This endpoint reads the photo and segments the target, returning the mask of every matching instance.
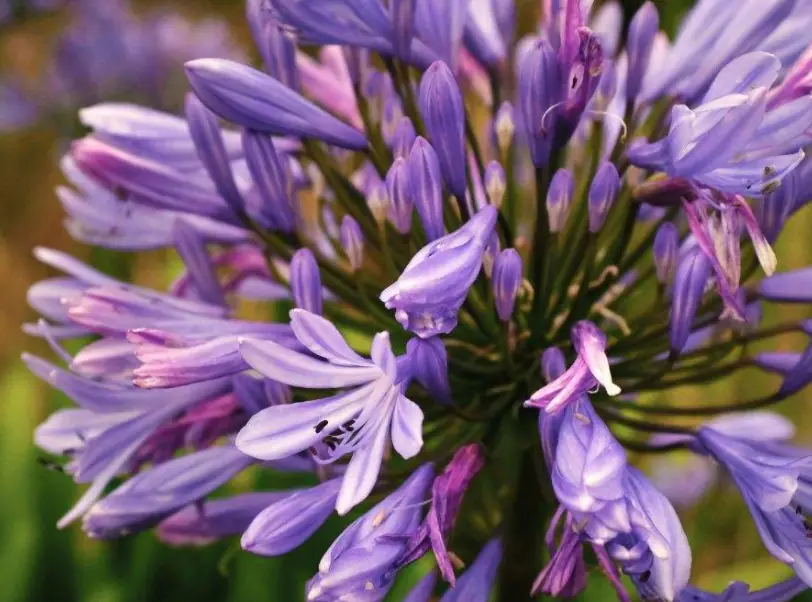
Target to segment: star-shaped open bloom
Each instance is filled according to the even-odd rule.
[[[423,413],[416,404],[404,396],[399,383],[395,357],[392,352],[387,332],[378,334],[372,343],[371,359],[364,359],[352,350],[338,330],[327,320],[303,310],[292,310],[291,326],[297,338],[314,356],[292,351],[273,342],[247,338],[240,340],[240,352],[249,365],[267,377],[293,386],[318,389],[333,388],[345,390],[331,397],[269,408],[254,416],[238,435],[235,443],[244,453],[263,460],[283,458],[311,448],[315,461],[329,464],[349,454],[353,455],[346,470],[336,504],[339,513],[344,514],[368,496],[375,485],[388,441],[405,458],[413,457],[422,447],[421,432]]]

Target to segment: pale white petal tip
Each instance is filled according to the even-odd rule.
[[[621,388],[611,382],[605,384],[605,386],[608,396],[615,396],[621,393]]]

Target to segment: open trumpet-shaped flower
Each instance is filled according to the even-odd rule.
[[[333,397],[268,408],[252,418],[239,434],[236,441],[238,447],[247,454],[265,460],[283,458],[313,447],[313,458],[319,462],[331,463],[348,454],[353,455],[346,470],[336,504],[339,513],[344,514],[368,496],[376,482],[388,440],[405,459],[414,456],[422,446],[421,429],[423,414],[416,404],[404,396],[399,385],[396,362],[386,332],[375,336],[370,360],[366,360],[352,351],[336,328],[329,321],[303,310],[294,310],[291,314],[291,328],[301,343],[321,360],[285,348],[272,342],[246,338],[240,340],[240,352],[249,365],[267,377],[294,386],[312,388],[349,388]]]

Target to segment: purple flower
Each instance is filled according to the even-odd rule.
[[[506,249],[497,255],[493,265],[492,286],[497,312],[502,321],[509,321],[513,312],[516,299],[522,280],[522,260],[516,249]]]
[[[332,544],[319,563],[319,571],[307,585],[307,599],[314,602],[324,602],[364,595],[364,600],[379,601],[385,596],[393,581],[397,560],[402,554],[409,536],[418,528],[421,515],[421,504],[434,476],[431,464],[425,464],[419,468],[395,491],[350,525]]]
[[[404,599],[403,602],[430,602],[433,591],[436,584],[436,573],[430,572],[421,579],[410,591]]]
[[[291,295],[296,306],[309,312],[321,315],[323,302],[321,281],[317,262],[314,255],[309,249],[303,248],[296,252],[290,262],[290,273]]]
[[[597,384],[602,385],[610,396],[620,394],[620,388],[616,386],[612,380],[608,358],[605,353],[606,337],[594,323],[584,320],[577,323],[572,327],[571,336],[577,355],[575,362],[560,376],[534,393],[525,403],[525,407],[544,408],[547,413],[555,412],[593,388]]]
[[[563,513],[560,508],[551,522],[547,537],[549,550],[551,555],[550,561],[538,575],[533,585],[532,594],[536,596],[541,593],[556,597],[573,598],[585,590],[587,574],[583,551],[583,543],[576,529],[575,521],[571,514],[567,513],[563,525],[561,540],[557,548],[552,547],[555,529]]]
[[[452,394],[449,381],[447,352],[442,340],[438,337],[423,338],[417,337],[409,340],[407,344],[407,355],[412,378],[422,385],[437,402],[444,404],[452,403]]]
[[[158,429],[179,414],[203,402],[228,393],[229,379],[218,379],[176,388],[171,393],[136,389],[130,386],[101,382],[65,372],[36,357],[23,356],[30,370],[70,397],[81,408],[61,410],[53,414],[36,430],[35,439],[38,446],[52,453],[70,455],[72,459],[67,469],[77,483],[92,483],[90,487],[72,509],[59,522],[59,526],[66,526],[87,512],[111,480],[134,464],[140,449]]]
[[[389,219],[400,234],[408,234],[411,229],[413,211],[415,202],[409,177],[409,164],[405,158],[397,157],[386,175],[386,186],[389,199]],[[442,203],[441,193],[429,202],[438,200]],[[442,229],[442,220],[440,216],[439,225]]]
[[[658,229],[654,241],[652,249],[657,278],[660,283],[665,284],[669,282],[673,274],[677,260],[679,247],[679,229],[671,222],[664,222]]]
[[[706,89],[716,74],[736,57],[762,46],[770,34],[792,9],[793,1],[783,0],[766,4],[755,0],[748,0],[738,8],[716,0],[702,0],[688,15],[660,70],[651,77],[644,87],[643,100],[648,101],[664,93],[669,93],[693,100]]]
[[[566,168],[561,168],[555,173],[548,189],[546,201],[546,208],[548,215],[550,231],[556,233],[560,232],[564,229],[573,198],[574,188],[574,182],[571,174]]]
[[[352,46],[374,50],[386,55],[396,55],[404,39],[396,38],[392,15],[388,13],[384,5],[376,0],[327,0],[315,2],[311,0],[271,0],[271,5],[283,23],[295,29],[301,43],[322,45],[335,44]],[[408,55],[399,57],[411,61],[418,66],[425,67],[435,58],[434,53],[419,39],[413,38]],[[417,27],[421,35],[418,4]]]
[[[812,499],[808,493],[812,480],[812,456],[809,452],[780,443],[753,440],[747,436],[726,434],[706,425],[697,432],[698,444],[696,451],[710,455],[726,469],[738,487],[751,513],[764,543],[770,553],[778,559],[791,566],[798,576],[809,585],[812,581],[812,548],[809,542],[809,530],[806,516]]]
[[[651,2],[646,2],[635,14],[629,26],[627,49],[629,65],[626,86],[626,94],[628,99],[632,100],[637,97],[642,87],[644,77],[648,69],[653,48],[654,40],[659,28],[659,16],[656,6]]]
[[[408,162],[409,171],[408,178],[401,184],[407,195],[409,188],[427,237],[429,241],[434,241],[442,237],[444,232],[443,215],[443,195],[440,162],[434,149],[423,137],[417,137],[411,150]]]
[[[357,271],[362,267],[364,259],[364,238],[359,225],[355,219],[350,216],[345,216],[341,222],[340,236],[343,249],[349,260],[352,271]]]
[[[296,218],[291,202],[291,187],[290,176],[285,166],[284,157],[280,157],[271,137],[256,132],[245,131],[242,138],[242,147],[246,164],[257,191],[260,201],[259,209],[251,212],[267,225],[288,233],[294,229]]]
[[[249,67],[223,59],[198,59],[187,63],[186,68],[190,83],[196,94],[206,106],[221,117],[246,128],[271,134],[311,137],[342,147],[361,150],[368,146],[365,137],[355,129],[341,122],[271,77]]]
[[[242,548],[253,553],[265,556],[274,556],[284,554],[296,548],[309,538],[327,519],[333,512],[341,484],[340,479],[332,479],[313,488],[288,491],[282,496],[268,504],[264,509],[255,516],[242,534],[241,543]]]
[[[458,580],[456,586],[448,590],[439,601],[441,602],[487,602],[490,596],[490,592],[494,584],[502,556],[503,549],[501,540],[497,538],[490,541],[484,546],[477,557]]]
[[[602,227],[608,213],[614,202],[620,187],[620,177],[614,164],[610,162],[605,162],[600,165],[590,186],[588,197],[589,231],[593,233],[599,232]]]
[[[133,531],[148,528],[183,507],[204,497],[227,482],[255,461],[232,446],[224,446],[209,449],[166,462],[135,476],[100,501],[96,502],[84,516],[83,528],[90,537],[105,539],[119,537]]]
[[[460,200],[465,199],[466,185],[465,120],[464,107],[461,93],[452,73],[444,62],[438,61],[430,66],[421,79],[419,101],[420,110],[433,147],[437,152],[444,179],[452,193]]]
[[[171,545],[184,546],[193,546],[205,545],[222,538],[240,534],[262,510],[281,499],[287,497],[287,492],[244,493],[233,497],[197,502],[183,509],[162,521],[157,528],[157,535],[160,540]]]
[[[807,303],[812,302],[812,268],[802,268],[792,271],[779,273],[765,279],[759,284],[758,291],[760,297],[772,301],[784,303]]]
[[[670,322],[670,345],[672,354],[677,355],[682,351],[688,341],[697,311],[710,276],[711,263],[699,248],[690,248],[682,253],[678,261],[674,278]]]
[[[496,222],[496,209],[486,206],[458,230],[434,241],[419,251],[408,264],[398,280],[383,291],[380,296],[387,308],[396,309],[396,317],[403,326],[423,338],[451,332],[457,326],[457,314],[478,274],[482,265],[482,256]]]
[[[677,597],[676,602],[789,602],[808,589],[807,584],[797,578],[792,578],[760,590],[751,592],[747,584],[737,581],[730,583],[721,594],[712,594],[687,585]]]
[[[536,168],[545,165],[551,151],[555,131],[557,115],[553,107],[559,100],[560,84],[561,77],[558,57],[550,44],[545,40],[539,40],[534,42],[519,64],[519,72],[518,76],[520,97],[519,107],[521,111],[532,160]]]
[[[566,407],[558,428],[551,471],[551,480],[556,497],[562,505],[580,521],[585,522],[584,529],[594,543],[603,543],[621,532],[627,532],[630,527],[626,504],[625,479],[627,464],[625,452],[595,411],[589,401],[585,397]]]
[[[371,360],[364,359],[352,351],[338,330],[327,320],[303,310],[292,310],[291,325],[299,341],[313,354],[321,359],[295,352],[268,341],[246,338],[240,341],[240,351],[248,364],[265,376],[289,385],[310,388],[337,388],[348,389],[332,397],[268,408],[255,415],[239,433],[236,442],[240,451],[263,460],[279,459],[314,447],[314,461],[331,463],[348,454],[352,454],[336,504],[338,514],[344,514],[367,497],[375,485],[386,446],[390,439],[396,451],[406,459],[415,456],[422,446],[421,430],[423,415],[419,407],[404,396],[399,385],[395,358],[390,347],[388,333],[377,334],[372,346]]]
[[[630,534],[621,534],[607,545],[607,551],[634,583],[642,599],[673,601],[688,581],[691,568],[691,551],[677,514],[666,498],[635,468],[627,467],[626,472],[625,487],[632,529]]]
[[[431,506],[427,515],[417,531],[412,534],[406,548],[398,564],[402,566],[421,558],[428,550],[432,549],[441,574],[454,588],[456,579],[446,542],[453,528],[462,503],[462,499],[471,481],[484,465],[482,450],[476,443],[460,447],[441,475],[436,477],[432,486]]]
[[[693,110],[685,105],[677,105],[672,109],[669,135],[656,143],[633,146],[629,152],[630,161],[641,166],[660,169],[675,177],[689,178],[703,185],[729,193],[747,195],[760,195],[770,191],[801,162],[804,155],[799,144],[794,148],[784,148],[773,139],[778,124],[766,110],[768,88],[778,76],[780,64],[774,56],[761,52],[755,52],[736,59],[719,72],[701,104]]]
[[[451,0],[447,2],[439,3],[428,0],[418,0],[416,8],[415,23],[419,36],[432,51],[454,71],[457,71],[459,53],[465,27],[468,20],[468,0]]]
[[[477,59],[486,66],[497,66],[503,62],[507,55],[507,51],[502,29],[503,25],[508,27],[507,23],[499,21],[496,4],[506,5],[513,3],[491,0],[469,0],[468,19],[464,34],[464,39],[466,46]],[[512,23],[509,27],[512,32]]]

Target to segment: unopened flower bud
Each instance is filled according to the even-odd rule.
[[[407,234],[411,228],[414,200],[409,180],[408,163],[404,158],[396,158],[386,177],[386,185],[389,201],[389,218],[399,233]]]
[[[493,120],[493,129],[498,148],[504,156],[508,151],[513,142],[516,129],[514,113],[514,108],[510,102],[503,102],[499,108]]]
[[[547,40],[538,40],[528,49],[519,66],[519,81],[520,103],[525,130],[533,164],[538,168],[546,165],[550,154],[557,117],[556,110],[551,108],[558,102],[561,87],[560,82],[560,65],[558,55]]]
[[[416,132],[412,122],[407,116],[402,116],[399,121],[392,138],[392,151],[395,158],[407,158],[416,138]]]
[[[355,219],[348,215],[343,218],[340,229],[340,238],[342,246],[349,260],[353,272],[357,270],[362,266],[364,257],[364,239],[359,225]]]
[[[322,314],[322,288],[318,265],[312,252],[306,248],[302,248],[293,255],[290,264],[290,281],[292,298],[296,307],[318,314]]]
[[[416,207],[421,219],[428,240],[433,241],[444,235],[443,212],[443,200],[442,177],[438,158],[434,149],[424,137],[418,137],[415,141],[409,156],[409,178]]]
[[[500,163],[496,161],[491,161],[487,166],[485,172],[485,186],[490,203],[498,209],[501,207],[506,189],[506,182],[505,173]]]
[[[513,312],[517,295],[522,282],[522,259],[515,249],[510,248],[503,251],[496,257],[493,268],[492,285],[497,313],[502,321],[509,321]]]
[[[452,72],[443,61],[435,61],[421,78],[419,101],[420,112],[433,145],[437,153],[443,176],[451,192],[460,200],[465,199],[466,187],[465,116],[462,95]]]
[[[604,162],[598,169],[590,188],[588,197],[589,231],[595,233],[601,229],[610,209],[616,198],[620,185],[620,177],[614,164],[610,162]]]
[[[554,381],[562,375],[566,369],[566,360],[562,351],[557,347],[549,347],[542,352],[541,361],[541,367],[542,375],[548,383]]]
[[[385,222],[389,209],[390,202],[386,185],[382,182],[374,185],[371,190],[367,198],[367,204],[376,222],[381,225]]]
[[[572,201],[574,188],[574,182],[571,173],[565,168],[560,168],[554,175],[548,189],[546,204],[550,231],[554,233],[560,232],[564,229]]]
[[[676,263],[679,243],[679,232],[676,226],[670,222],[666,222],[661,225],[656,234],[653,245],[654,263],[655,265],[657,278],[660,283],[667,283],[670,279]]]

